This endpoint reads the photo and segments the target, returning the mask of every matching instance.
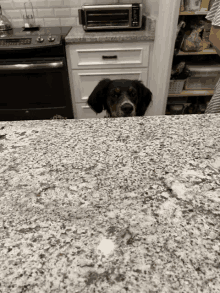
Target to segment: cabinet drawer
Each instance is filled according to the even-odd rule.
[[[71,78],[72,88],[74,92],[74,102],[78,103],[87,102],[88,98],[98,83],[100,81],[105,78],[108,78],[112,80],[116,79],[120,79],[141,80],[145,86],[148,86],[147,82],[148,76],[148,68],[140,68],[134,69],[128,68],[126,69],[114,69],[108,70],[110,69],[94,70],[72,70],[71,74]]]
[[[100,118],[104,118],[105,114],[106,116],[106,111],[102,111],[101,113],[97,114],[85,103],[76,103],[76,111],[77,111],[75,119],[83,119]]]
[[[106,68],[141,67],[148,67],[149,59],[149,53],[150,43],[137,42],[135,43],[120,43],[92,44],[70,45],[66,46],[68,62],[69,66],[71,66],[71,69],[102,68]]]

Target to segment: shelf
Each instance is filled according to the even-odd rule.
[[[207,15],[208,11],[198,11],[194,12],[190,11],[182,11],[184,12],[179,12],[179,15]]]
[[[168,97],[186,96],[207,96],[212,95],[214,94],[214,90],[184,90],[180,93],[182,94],[169,94]]]
[[[177,56],[182,55],[198,55],[213,54],[217,54],[216,50],[213,48],[209,48],[211,49],[207,49],[199,52],[187,52],[179,51],[179,54],[178,52]]]

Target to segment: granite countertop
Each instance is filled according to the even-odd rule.
[[[135,30],[129,29],[131,30],[117,31],[119,30],[111,31],[100,31],[90,32],[92,31],[85,32],[82,25],[73,27],[65,38],[66,45],[77,43],[108,42],[117,42],[150,41],[154,41],[155,37],[156,19],[154,16],[143,15],[143,27],[139,30]]]
[[[114,292],[160,292],[164,293],[181,292],[220,292],[220,147],[220,114],[205,115],[164,116],[74,120],[17,121],[0,123],[0,204],[1,208],[0,219],[0,277],[0,292],[8,293],[33,292],[41,293],[56,292]]]

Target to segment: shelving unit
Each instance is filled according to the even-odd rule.
[[[168,94],[168,98],[171,97],[199,97],[197,96],[206,97],[211,96],[214,94],[214,90],[184,90],[179,94]],[[203,15],[207,15],[208,11],[209,1],[211,0],[202,0],[201,6],[200,7],[200,11],[196,12],[186,11],[180,12],[179,10],[179,16],[190,16],[190,15],[194,16]],[[178,52],[177,56],[202,55],[216,55],[217,53],[214,48],[210,48],[199,52],[185,52],[179,51],[179,54]],[[169,102],[167,102],[167,105],[169,105]]]
[[[195,12],[187,11],[183,11],[185,12],[180,12],[179,15],[206,15],[207,13],[207,11],[201,11]]]
[[[213,54],[217,54],[216,50],[213,48],[209,48],[211,49],[207,49],[203,51],[199,52],[183,52],[181,51],[177,54],[180,55],[198,55]]]
[[[182,96],[207,96],[212,95],[214,94],[214,90],[184,90],[179,94],[169,94],[169,97]]]

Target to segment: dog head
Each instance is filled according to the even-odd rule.
[[[144,116],[145,113],[152,99],[152,94],[150,90],[143,85],[141,81],[135,80],[127,80],[125,79],[117,80],[104,79],[100,81],[91,94],[88,99],[88,104],[96,113],[100,113],[105,109],[110,116],[111,117],[123,117],[140,116]]]

